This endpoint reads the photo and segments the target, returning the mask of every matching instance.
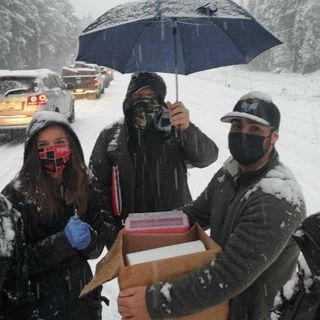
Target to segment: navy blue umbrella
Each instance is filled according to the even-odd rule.
[[[241,7],[229,0],[151,0],[125,3],[109,10],[86,28],[79,37],[79,51],[77,59],[110,67],[122,73],[130,73],[138,71],[175,73],[177,83],[177,73],[185,75],[199,71],[228,65],[245,64],[264,51],[281,43],[277,38],[264,28],[248,13]]]

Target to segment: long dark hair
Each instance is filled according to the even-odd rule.
[[[62,200],[67,204],[72,204],[77,209],[79,216],[84,215],[87,209],[87,200],[88,202],[87,190],[89,179],[87,169],[78,149],[79,147],[76,143],[74,138],[64,126],[61,126],[66,133],[69,143],[71,151],[71,157],[64,170],[62,178],[62,183],[58,185],[55,179],[51,177],[42,169],[38,153],[37,142],[38,133],[32,138],[30,152],[26,157],[23,165],[18,175],[26,191],[26,198],[37,205],[40,209],[43,219],[50,219],[58,213],[59,207]],[[61,195],[61,185],[64,191]]]

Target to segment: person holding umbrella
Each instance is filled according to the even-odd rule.
[[[280,162],[275,146],[279,136],[280,112],[269,96],[263,93],[254,91],[247,94],[240,98],[233,110],[220,119],[231,124],[229,135],[229,147],[231,156],[214,176],[202,194],[192,203],[185,206],[183,210],[194,223],[199,223],[202,227],[211,229],[211,236],[222,248],[221,253],[211,262],[187,275],[182,276],[169,283],[155,283],[149,287],[142,286],[127,289],[120,292],[118,299],[118,309],[123,318],[135,320],[176,318],[192,314],[229,300],[229,320],[267,320],[277,292],[288,279],[294,269],[299,250],[291,237],[305,215],[305,204],[301,189],[290,170]]]
[[[27,130],[23,165],[16,177],[4,188],[2,192],[12,204],[13,208],[20,212],[24,228],[22,242],[18,245],[23,246],[23,251],[19,258],[25,257],[25,263],[29,271],[27,275],[35,301],[35,307],[39,312],[39,319],[50,320],[64,320],[69,319],[76,320],[87,319],[100,320],[102,308],[101,303],[100,288],[81,300],[78,296],[84,285],[92,279],[92,273],[87,260],[98,258],[104,247],[105,239],[108,235],[108,229],[103,220],[95,201],[93,190],[87,171],[80,142],[64,116],[56,112],[50,111],[41,111],[34,114]],[[10,281],[19,281],[19,278],[14,279]]]
[[[126,218],[129,213],[162,211],[171,210],[192,201],[187,182],[187,170],[188,166],[205,167],[211,164],[217,159],[218,149],[215,143],[190,122],[189,113],[182,102],[165,103],[166,87],[164,80],[157,73],[141,72],[132,75],[123,105],[124,121],[116,122],[102,131],[99,136],[92,151],[89,165],[93,175],[93,181],[101,207],[105,214],[105,219],[110,223],[115,223],[118,229],[122,229],[122,220]],[[109,248],[112,243],[106,244]]]

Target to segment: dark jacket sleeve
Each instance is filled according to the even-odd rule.
[[[106,240],[106,245],[109,249],[115,240],[117,233],[118,229],[120,228],[119,223],[114,217],[112,213],[111,177],[112,169],[112,165],[108,156],[107,150],[109,141],[108,140],[108,131],[104,129],[100,134],[96,142],[91,155],[89,163],[89,167],[92,174],[92,184],[94,188],[96,201],[103,218],[106,228],[110,229]]]
[[[7,273],[10,268],[11,263],[11,259],[5,259],[1,257],[0,258],[0,303],[1,301],[1,294],[3,286],[4,281],[7,275]]]
[[[65,235],[63,230],[55,234],[51,235],[40,241],[28,244],[25,248],[26,252],[26,257],[30,272],[31,275],[38,273],[43,272],[55,266],[63,261],[64,259],[69,258],[78,254],[76,250],[72,248],[67,239]]]
[[[298,207],[294,207],[284,200],[269,194],[265,194],[253,198],[248,204],[234,230],[217,259],[187,275],[179,278],[171,283],[167,283],[165,288],[170,292],[170,298],[162,293],[163,284],[159,283],[151,286],[148,290],[146,295],[148,311],[152,319],[165,319],[169,316],[176,317],[193,313],[221,303],[238,295],[251,285],[279,256],[290,241],[292,234],[299,224],[303,209]],[[293,250],[292,254],[296,259],[297,250]]]
[[[49,236],[40,241],[29,243],[25,246],[26,259],[30,269],[31,274],[44,271],[56,265],[66,258],[76,255],[77,251],[72,248],[65,235],[63,229],[59,232]],[[24,212],[24,211],[28,210],[28,206],[24,201],[24,197],[19,190],[15,187],[16,181],[13,181],[4,188],[2,192],[12,204],[13,207],[23,215],[28,213]]]
[[[218,156],[218,148],[214,142],[208,137],[197,127],[193,124],[191,122],[188,128],[182,132],[180,136],[183,156],[187,164],[200,168],[208,166],[217,160]]]
[[[210,227],[211,211],[211,204],[213,200],[212,198],[214,193],[213,191],[215,182],[215,179],[213,178],[203,192],[199,196],[196,200],[188,204],[183,207],[183,211],[187,214],[189,219],[192,224],[198,223],[203,229],[207,229]]]
[[[8,205],[4,198],[0,194],[0,303],[1,301],[3,283],[7,275],[9,269],[12,262],[12,257],[14,249],[15,241],[14,235],[15,237],[14,230],[14,226],[12,225],[13,217],[13,213],[9,210]]]

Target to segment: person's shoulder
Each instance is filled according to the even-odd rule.
[[[6,197],[2,194],[0,194],[0,216],[5,215],[6,215],[8,211],[9,211],[12,206],[12,205]]]
[[[114,135],[118,134],[124,130],[124,118],[120,118],[120,119],[109,124],[101,130],[101,131],[97,139],[99,141],[103,140],[105,141],[112,140]]]
[[[17,222],[21,219],[21,215],[18,211],[14,209],[12,203],[2,194],[0,194],[0,229],[3,231],[2,244],[0,247],[0,256],[3,257],[10,256],[13,250],[13,247],[17,230]]]
[[[111,123],[110,123],[103,128],[101,132],[111,132],[118,128],[122,128],[124,125],[124,121],[125,123],[124,117],[123,117],[119,119]]]
[[[273,180],[271,181],[279,184],[279,187],[286,185],[288,188],[298,190],[296,191],[301,191],[301,187],[297,180],[296,179],[292,171],[285,165],[281,162],[277,162],[273,167],[268,170],[264,176],[265,179]]]
[[[23,185],[21,180],[17,177],[16,177],[10,181],[4,188],[2,191],[2,195],[3,193],[6,197],[7,196],[6,194],[8,191],[15,192],[19,193],[23,191]]]
[[[300,207],[304,205],[304,199],[301,187],[291,170],[281,162],[277,162],[276,164],[267,171],[261,179],[261,180],[257,182],[256,187],[257,188],[261,189],[263,193],[271,195],[278,199],[282,199],[286,201],[293,206]]]

